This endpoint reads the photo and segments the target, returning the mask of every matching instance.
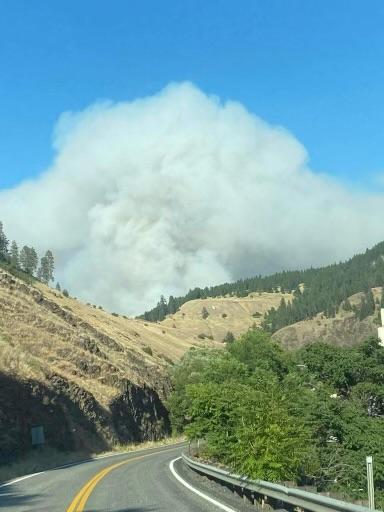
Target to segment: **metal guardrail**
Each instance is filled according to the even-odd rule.
[[[298,508],[304,511],[319,512],[373,512],[369,508],[359,505],[357,505],[295,488],[290,488],[282,485],[260,480],[253,480],[229,472],[217,467],[196,461],[183,453],[182,457],[184,461],[190,468],[216,480],[222,483],[241,490],[243,494],[248,496],[255,504],[259,504],[257,498],[261,499],[262,507],[266,503],[284,504],[288,504],[290,509]]]

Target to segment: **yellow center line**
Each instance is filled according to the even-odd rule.
[[[128,463],[139,460],[144,458],[168,451],[174,450],[176,448],[170,448],[162,451],[153,453],[139,456],[117,463],[111,465],[105,468],[97,473],[82,487],[73,500],[68,508],[66,512],[83,512],[86,504],[90,496],[95,488],[102,479],[112,471],[117,468]]]

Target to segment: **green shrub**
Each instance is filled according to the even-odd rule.
[[[153,351],[151,347],[147,346],[146,346],[141,349],[147,354],[151,356],[153,356]]]

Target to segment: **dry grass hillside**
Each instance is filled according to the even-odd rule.
[[[0,268],[0,463],[30,448],[30,428],[37,425],[43,425],[49,445],[65,449],[103,449],[114,443],[157,438],[169,429],[168,416],[163,404],[169,386],[167,374],[169,365],[179,359],[190,347],[220,347],[225,334],[230,331],[238,335],[261,321],[261,316],[272,306],[277,306],[281,299],[281,294],[259,294],[242,299],[211,299],[189,302],[179,312],[158,324],[114,315],[95,306],[84,304],[38,282],[31,285]],[[202,318],[203,306],[208,310],[207,319]]]
[[[361,321],[356,316],[353,312],[344,311],[340,306],[335,318],[326,318],[323,314],[319,314],[313,319],[301,321],[281,329],[274,334],[273,338],[277,340],[287,348],[297,348],[309,343],[320,341],[332,344],[348,346],[356,345],[371,336],[377,336],[377,329],[378,325],[376,321],[377,315],[370,316]],[[359,306],[363,297],[363,293],[358,293],[348,298],[351,305]],[[376,299],[381,299],[382,288],[378,287],[372,289],[373,294]]]
[[[272,307],[277,308],[283,296],[287,302],[292,298],[290,294],[272,293],[254,293],[244,298],[229,297],[201,299],[185,303],[178,312],[159,323],[151,323],[109,313],[98,307],[84,304],[38,282],[31,285],[0,268],[0,464],[26,452],[31,446],[31,426],[43,425],[48,445],[65,450],[95,450],[108,448],[112,444],[139,440],[156,439],[169,430],[168,415],[163,403],[169,389],[168,370],[190,347],[223,347],[223,340],[229,331],[237,337],[253,326],[259,326],[265,313]],[[287,347],[296,347],[308,342],[321,340],[341,344],[355,343],[377,332],[373,316],[359,322],[353,313],[340,310],[333,320],[318,315],[315,319],[298,323],[280,330],[273,336]],[[362,299],[359,293],[349,299],[353,305]],[[378,297],[382,289],[374,289]]]
[[[32,286],[0,269],[0,463],[23,453],[30,447],[30,428],[37,425],[43,425],[48,445],[67,450],[91,450],[104,449],[113,443],[158,438],[169,429],[168,415],[162,400],[168,389],[167,367],[172,358],[179,357],[191,345],[181,340],[174,340],[172,351],[165,341],[161,326],[149,325],[119,317],[80,303],[40,284]]]
[[[192,343],[199,339],[212,339],[217,342],[222,342],[228,331],[232,332],[236,337],[245,332],[251,327],[260,325],[264,314],[272,307],[278,307],[283,296],[287,301],[291,299],[291,294],[273,293],[252,293],[248,297],[242,298],[231,297],[202,299],[186,302],[177,313],[168,316],[161,324],[171,335],[173,331],[179,339],[187,340]],[[208,314],[203,315],[204,307]]]

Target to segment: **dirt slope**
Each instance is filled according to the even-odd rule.
[[[361,321],[356,316],[353,312],[346,312],[341,307],[334,318],[327,318],[321,314],[312,319],[298,322],[292,325],[282,328],[272,336],[287,348],[297,348],[309,343],[320,341],[326,342],[332,344],[350,346],[355,345],[365,340],[371,336],[377,336],[377,325],[376,321],[378,310],[375,315],[368,317]],[[349,297],[350,305],[359,305],[363,296],[362,292]],[[382,289],[380,287],[372,289],[375,298],[381,298]]]

